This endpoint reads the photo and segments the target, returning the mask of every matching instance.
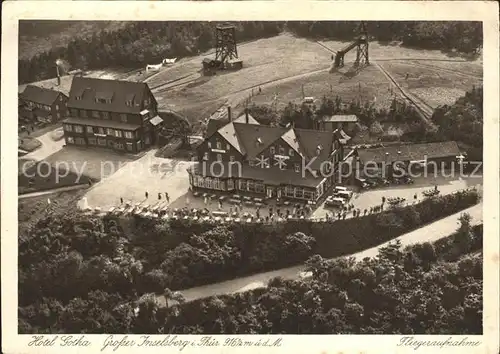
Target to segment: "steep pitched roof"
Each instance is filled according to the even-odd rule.
[[[281,138],[293,149],[301,156],[304,157],[304,155],[299,143],[298,138],[293,127],[283,134]]]
[[[207,125],[207,130],[206,137],[208,138],[217,132],[240,153],[245,155],[245,150],[243,145],[241,143],[237,133],[235,129],[234,123],[240,123],[245,124],[246,120],[245,115],[242,115],[237,118],[231,122],[226,122],[228,121],[222,118],[216,119],[210,118]],[[248,125],[259,125],[259,123],[250,115],[248,115]]]
[[[68,106],[70,108],[116,112],[121,113],[140,113],[142,104],[148,90],[147,83],[129,81],[111,80],[83,77],[74,77],[69,95]],[[106,103],[96,102],[97,98],[104,99],[111,99],[111,103]],[[133,100],[132,105],[126,105],[129,100]],[[80,99],[76,99],[77,95]]]
[[[229,123],[224,126],[220,129],[218,131],[219,134],[241,154],[245,154],[245,151],[243,146],[241,145],[240,140],[235,130],[234,124],[233,123]]]
[[[393,145],[385,147],[362,149],[358,149],[357,153],[362,163],[370,162],[380,163],[388,161],[420,161],[427,157],[428,159],[455,156],[460,155],[460,149],[455,141],[449,141],[445,142],[400,145]]]
[[[314,169],[318,168],[323,161],[327,160],[331,153],[333,144],[335,140],[335,136],[332,132],[303,129],[297,129],[296,127],[295,131],[299,141],[300,145],[304,152],[305,157],[308,159],[315,159],[311,164],[311,168]]]
[[[246,123],[246,117],[244,113],[237,118],[233,120],[233,122],[238,123]],[[248,115],[248,124],[260,125],[260,123],[254,118],[249,114]]]
[[[239,123],[233,123],[235,131],[248,158],[252,159],[278,139],[287,131],[287,128],[266,126],[262,125]]]
[[[28,85],[23,92],[19,95],[21,99],[33,102],[44,105],[52,105],[58,97],[61,92],[54,90],[40,87],[32,85]]]

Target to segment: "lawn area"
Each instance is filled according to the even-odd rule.
[[[77,202],[86,191],[82,189],[56,193],[49,195],[40,196],[28,198],[18,199],[18,224],[19,236],[23,237],[28,229],[34,225],[51,211],[62,212],[76,210]],[[48,199],[50,199],[50,206],[48,203]]]
[[[33,164],[26,160],[26,165],[21,164],[18,176],[18,193],[22,194],[72,186],[88,184],[89,182],[89,178],[67,170],[50,165],[42,161]]]
[[[38,139],[30,137],[23,137],[18,139],[18,148],[26,151],[31,152],[37,149],[42,145],[40,141]]]
[[[475,85],[478,86],[481,82],[479,78],[468,77],[463,75],[454,73],[449,71],[443,72],[420,66],[416,66],[409,62],[392,61],[380,63],[394,78],[402,87],[420,98],[433,107],[445,104],[450,104],[454,103],[456,99],[463,95]]]
[[[263,83],[303,74],[311,71],[328,68],[330,63],[330,54],[322,47],[311,41],[293,36],[287,33],[274,37],[253,41],[239,47],[238,52],[239,56],[243,61],[243,69],[238,71],[222,73],[211,77],[202,77],[192,82],[186,87],[181,87],[162,92],[161,89],[154,93],[158,100],[168,108],[184,113],[192,121],[197,120],[202,117],[208,103],[221,101],[238,92]],[[151,88],[167,82],[196,74],[201,68],[202,55],[163,71],[147,82]],[[185,112],[189,112],[188,116]]]
[[[361,70],[356,76],[349,78],[345,75],[348,69],[344,68],[337,72],[331,73],[326,71],[278,84],[273,87],[268,87],[264,88],[261,94],[254,96],[252,101],[256,104],[271,104],[274,94],[278,92],[278,108],[282,108],[287,105],[290,101],[300,103],[302,99],[302,85],[304,89],[305,96],[311,96],[319,99],[324,96],[340,96],[344,102],[348,102],[353,99],[361,98],[362,101],[371,101],[375,99],[375,105],[379,107],[387,107],[391,101],[390,93],[388,89],[389,85],[385,76],[375,66],[368,66]]]
[[[129,162],[138,158],[137,156],[125,154],[120,154],[116,152],[105,149],[94,148],[90,149],[73,146],[65,146],[64,148],[46,158],[45,161],[53,166],[62,166],[59,168],[66,168],[74,173],[85,176],[97,181],[107,177],[114,173]]]

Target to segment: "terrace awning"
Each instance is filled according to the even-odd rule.
[[[161,117],[157,116],[156,116],[149,120],[150,122],[153,126],[157,126],[163,122],[163,119]]]

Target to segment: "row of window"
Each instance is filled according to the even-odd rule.
[[[197,176],[193,176],[193,185],[202,188],[213,189],[225,191],[226,189],[225,182],[217,178]],[[298,198],[310,200],[315,200],[318,194],[308,189],[301,187],[286,186],[284,192],[287,197]],[[238,190],[245,192],[259,193],[264,194],[266,190],[264,183],[251,180],[245,180],[241,179],[237,181]],[[228,185],[226,190],[231,190],[234,188],[234,184],[233,180],[227,180]]]
[[[117,137],[119,138],[124,137],[129,139],[133,139],[135,134],[135,137],[139,137],[139,131],[133,132],[129,131],[115,130],[117,129],[99,127],[85,126],[87,134],[105,135]],[[65,124],[63,129],[68,132],[83,133],[84,131],[84,126],[79,125],[75,125]]]
[[[217,141],[216,144],[216,149],[222,149],[222,143],[219,141]],[[230,144],[227,143],[226,146],[226,150],[230,150]],[[208,142],[208,147],[211,148],[212,146],[211,142],[209,140]]]
[[[265,191],[265,187],[263,183],[261,182],[257,182],[250,180],[239,180],[238,183],[238,189],[241,191],[259,193],[264,193]]]
[[[310,190],[300,187],[296,187],[289,186],[285,187],[285,195],[288,197],[297,198],[301,198],[310,200],[314,200],[316,197],[316,193],[315,193]]]
[[[279,155],[285,155],[285,148],[280,146],[278,149],[279,153]],[[270,149],[270,153],[271,155],[275,155],[276,153],[276,148],[273,146],[271,146]],[[293,157],[295,153],[295,151],[294,150],[290,148],[288,152],[288,156]],[[216,149],[222,149],[222,143],[219,141],[217,141],[216,144]],[[228,144],[226,144],[226,150],[230,150],[230,145]],[[208,147],[211,148],[212,146],[211,142],[209,140],[208,145]]]
[[[115,148],[121,150],[133,151],[133,143],[125,143],[127,144],[120,143],[116,143],[112,141],[109,141],[104,138],[88,138],[88,145],[99,146],[107,146]],[[79,138],[67,137],[66,139],[67,143],[71,144],[82,145],[87,145],[85,139]],[[139,141],[137,144],[138,148],[140,149],[141,142]]]
[[[87,110],[71,108],[70,111],[72,117],[79,117],[86,118],[90,117],[95,118],[102,118],[108,121],[111,117],[110,113],[106,111],[87,111]],[[128,118],[126,113],[121,113],[120,116],[120,121],[126,123],[128,122]]]
[[[193,179],[193,185],[197,187],[203,188],[220,190],[224,191],[226,190],[224,181],[222,181],[218,178],[205,177],[199,176],[194,176]]]
[[[33,103],[35,102],[28,101],[27,103],[28,107],[33,108],[37,108],[42,109],[46,111],[50,111],[51,109],[51,107],[47,105],[43,105],[38,103]],[[55,106],[56,110],[59,110],[59,105],[57,105]]]

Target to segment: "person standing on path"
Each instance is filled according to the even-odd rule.
[[[169,195],[166,191],[165,193],[165,197],[167,201],[168,204],[170,201]]]
[[[145,194],[145,198],[148,199],[149,194],[146,190]]]
[[[161,194],[162,193],[158,192],[158,200],[161,200]]]
[[[124,202],[122,197],[120,197],[120,203],[123,204],[123,202]]]

